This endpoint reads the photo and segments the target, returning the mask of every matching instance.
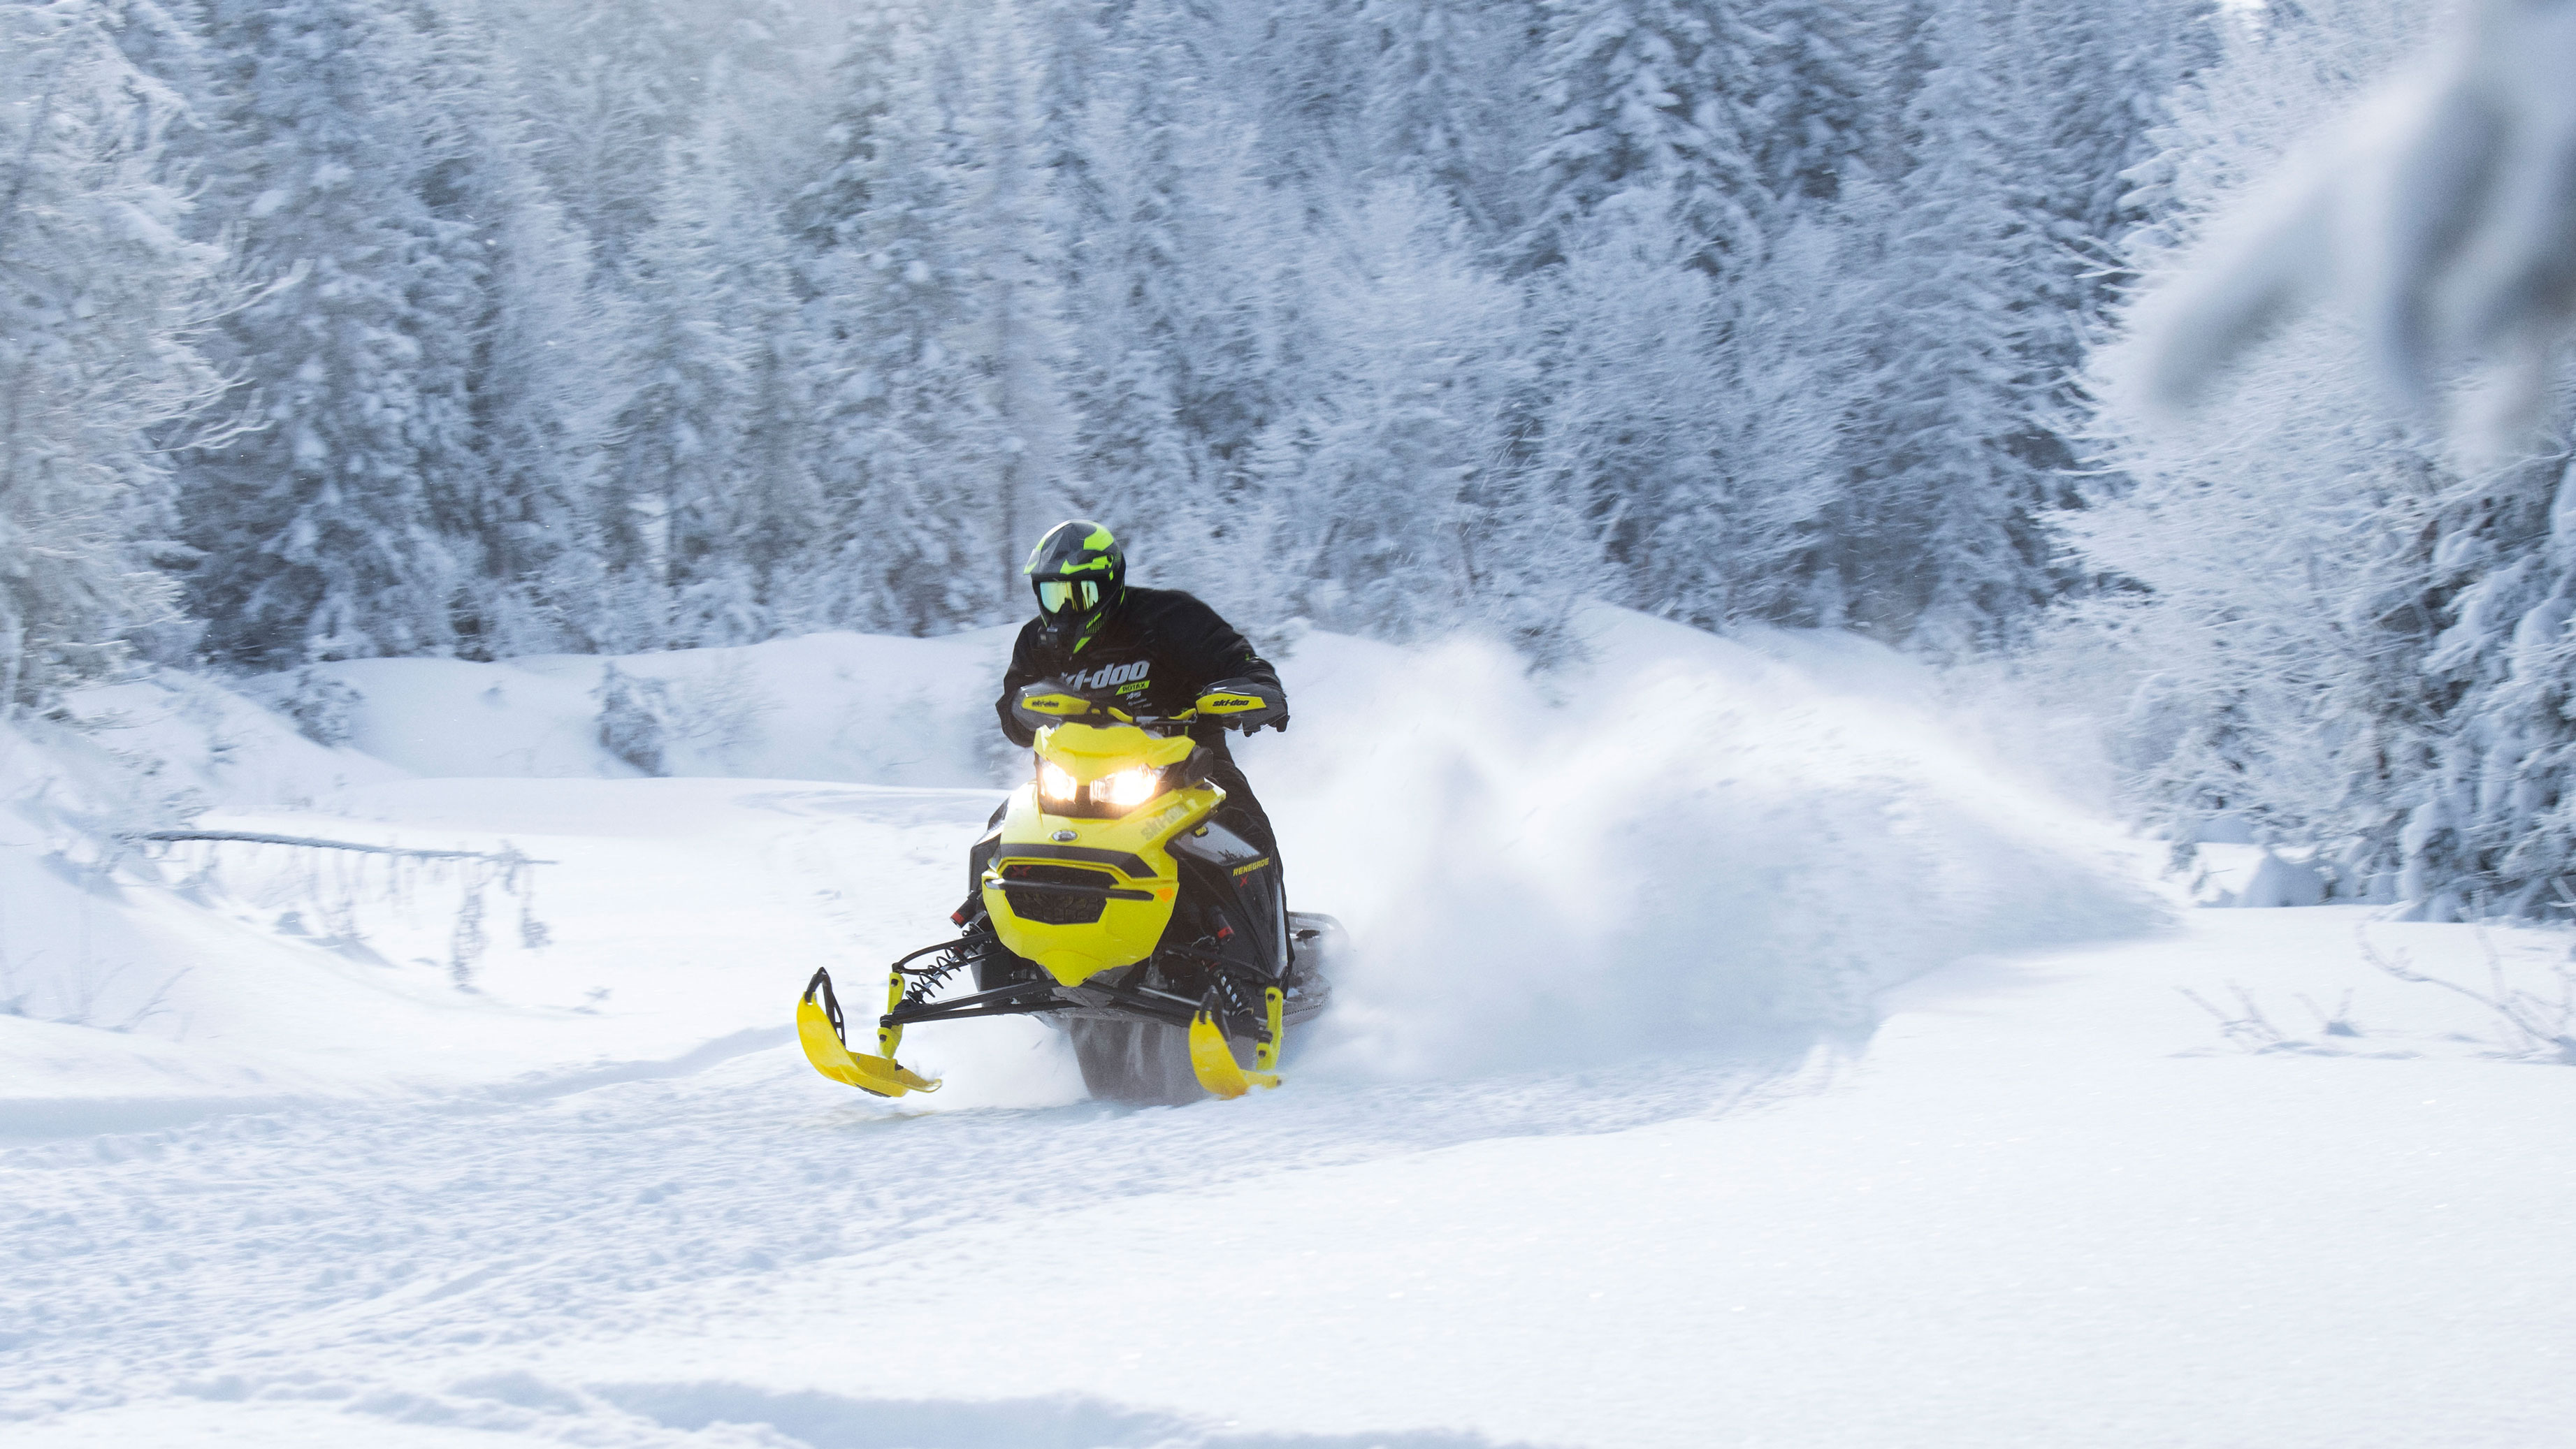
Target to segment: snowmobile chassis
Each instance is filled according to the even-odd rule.
[[[1254,1042],[1256,1073],[1275,1067],[1284,1028],[1312,1017],[1329,1003],[1329,985],[1310,959],[1322,956],[1343,928],[1332,917],[1289,911],[1288,930],[1293,969],[1286,989],[1261,983],[1237,961],[1204,946],[1165,944],[1147,961],[1094,976],[1079,985],[1062,985],[1009,952],[983,919],[958,937],[908,953],[889,966],[887,1006],[876,1022],[879,1054],[892,1059],[906,1026],[930,1022],[1019,1015],[1147,1021],[1188,1031],[1205,1022],[1222,1036]],[[827,967],[816,969],[800,1000],[818,1005],[840,1045],[848,1044],[845,1017]],[[931,994],[960,973],[972,971],[979,989],[965,996],[932,1002]],[[1196,997],[1162,988],[1196,975],[1206,983]],[[1046,885],[1038,889],[1073,893],[1087,888]],[[913,1091],[935,1090],[937,1083],[905,1084]],[[888,1095],[861,1081],[851,1083],[878,1095]]]

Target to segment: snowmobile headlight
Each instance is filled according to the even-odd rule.
[[[1122,811],[1142,805],[1159,794],[1161,771],[1151,767],[1137,767],[1115,773],[1095,782],[1092,787],[1094,800]]]
[[[1067,804],[1074,802],[1080,787],[1078,783],[1066,770],[1051,762],[1041,761],[1039,766],[1038,781],[1041,795],[1049,802]]]

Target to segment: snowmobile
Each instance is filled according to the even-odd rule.
[[[1022,689],[1015,708],[1034,725],[1033,772],[970,853],[971,894],[951,918],[963,934],[894,961],[872,1053],[852,1050],[827,967],[814,972],[797,1007],[799,1037],[810,1063],[825,1076],[883,1097],[930,1091],[940,1086],[895,1061],[904,1029],[916,1023],[1011,1015],[1038,1015],[1068,1030],[1087,1087],[1097,1099],[1168,1104],[1277,1086],[1287,1030],[1321,1012],[1330,996],[1324,968],[1346,938],[1331,916],[1286,910],[1275,861],[1212,817],[1226,797],[1205,775],[1212,755],[1189,736],[1191,723],[1275,706],[1258,692],[1210,691],[1174,717],[1135,716],[1045,682]],[[972,974],[972,993],[931,999],[960,974]]]

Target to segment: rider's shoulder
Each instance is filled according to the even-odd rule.
[[[1152,588],[1130,585],[1126,590],[1126,609],[1138,617],[1165,620],[1202,617],[1213,618],[1219,617],[1214,609],[1194,595],[1183,590]]]

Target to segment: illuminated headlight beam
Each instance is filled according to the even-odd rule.
[[[1110,775],[1094,783],[1092,788],[1095,799],[1115,808],[1131,809],[1153,798],[1159,791],[1160,771],[1147,768],[1133,768]]]

